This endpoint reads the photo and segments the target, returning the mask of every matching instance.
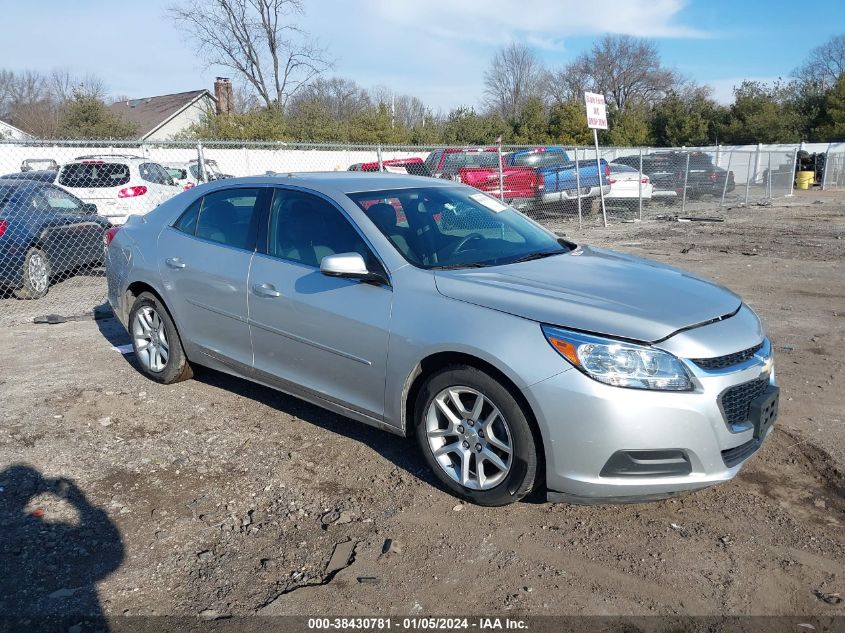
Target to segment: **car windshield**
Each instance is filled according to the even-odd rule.
[[[421,268],[434,269],[492,266],[566,253],[570,250],[568,244],[513,209],[496,199],[467,187],[423,187],[347,194],[411,264]]]

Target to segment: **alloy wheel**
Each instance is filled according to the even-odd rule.
[[[475,490],[487,490],[495,487],[506,477],[511,468],[513,460],[513,446],[511,432],[508,424],[496,405],[479,391],[465,386],[454,386],[441,390],[431,402],[425,414],[426,435],[431,452],[442,470],[451,478],[465,488]]]
[[[27,272],[29,279],[29,284],[36,293],[42,293],[47,289],[49,282],[49,275],[47,263],[42,255],[37,252],[32,252],[28,260],[27,268]]]
[[[133,342],[136,355],[145,368],[150,371],[158,373],[163,371],[167,365],[169,354],[169,344],[163,320],[154,308],[148,305],[143,305],[135,314],[132,325]]]

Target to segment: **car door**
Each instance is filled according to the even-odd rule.
[[[370,418],[382,420],[384,411],[385,370],[393,293],[389,285],[321,275],[319,265],[324,256],[344,252],[360,252],[371,270],[384,270],[368,244],[340,209],[326,199],[300,190],[276,188],[271,206],[266,247],[254,257],[249,280],[249,310],[256,374],[261,378],[278,384],[284,389],[313,400],[327,400]]]
[[[252,351],[247,316],[247,283],[250,264],[255,250],[257,227],[272,190],[265,187],[233,187],[212,192],[195,201],[171,226],[166,227],[159,236],[157,253],[159,270],[166,290],[165,300],[175,317],[189,354],[198,353],[231,367],[242,373],[248,373],[252,366]]]

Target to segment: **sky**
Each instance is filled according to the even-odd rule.
[[[841,0],[815,0],[809,4],[787,0],[482,0],[305,0],[306,12],[299,24],[318,40],[335,62],[331,73],[354,79],[365,87],[384,86],[396,92],[416,95],[436,111],[461,106],[481,106],[484,69],[497,48],[512,41],[529,43],[548,68],[560,68],[585,50],[604,33],[628,34],[655,40],[665,65],[700,83],[712,85],[717,101],[730,103],[733,87],[745,79],[768,81],[787,77],[812,48],[845,31],[845,14]],[[174,0],[42,0],[22,3],[17,0],[0,0],[7,24],[0,42],[0,69],[49,71],[59,67],[80,75],[92,73],[102,78],[110,94],[136,98],[212,87],[215,76],[237,77],[230,69],[207,67],[165,11]]]

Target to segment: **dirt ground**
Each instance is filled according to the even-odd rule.
[[[845,195],[814,192],[774,206],[726,209],[702,208],[698,214],[724,218],[723,223],[651,221],[578,231],[570,221],[558,227],[572,239],[651,257],[711,277],[739,292],[766,322],[776,351],[776,369],[782,389],[780,418],[769,441],[733,482],[672,500],[641,505],[585,507],[530,501],[503,508],[483,508],[460,503],[437,486],[411,441],[382,433],[273,391],[211,371],[176,386],[160,386],[145,379],[113,345],[129,341],[116,321],[87,319],[55,325],[14,325],[0,335],[0,529],[0,567],[12,572],[0,577],[0,612],[84,610],[109,614],[180,614],[212,617],[243,614],[728,614],[845,615],[845,542],[845,240]]]

